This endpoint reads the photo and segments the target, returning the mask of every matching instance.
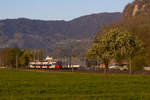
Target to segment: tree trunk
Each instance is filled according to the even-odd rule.
[[[129,74],[132,74],[132,57],[130,57],[129,62]]]
[[[95,71],[98,69],[96,67],[98,66],[95,66]]]
[[[108,78],[107,77],[107,74],[108,64],[105,64],[104,73],[104,79]]]

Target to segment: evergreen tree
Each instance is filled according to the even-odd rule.
[[[21,66],[24,66],[28,65],[31,60],[31,55],[29,51],[24,50],[20,58],[20,62]]]

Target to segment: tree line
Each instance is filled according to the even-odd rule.
[[[14,68],[26,67],[29,63],[31,61],[38,61],[43,60],[43,51],[41,50],[28,50],[24,49],[22,50],[17,47],[13,47],[11,48],[6,48],[0,49],[0,65],[1,67]]]

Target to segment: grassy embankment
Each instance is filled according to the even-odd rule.
[[[109,75],[107,79],[105,80],[103,79],[103,75],[99,74],[81,73],[77,73],[49,72],[28,72],[24,71],[8,70],[0,70],[0,99],[5,100],[58,100],[109,100],[130,100],[141,100],[146,99],[146,100],[150,99],[150,76],[136,75]]]

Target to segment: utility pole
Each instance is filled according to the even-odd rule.
[[[73,52],[73,48],[72,46],[71,57],[71,61],[72,69],[72,73],[74,71],[72,62]]]
[[[40,52],[41,51],[37,50],[38,54],[38,61],[40,61]]]
[[[66,57],[68,58],[68,64],[69,66],[67,67],[71,68],[71,56]]]
[[[16,69],[18,69],[18,55],[16,53]]]
[[[0,68],[2,64],[1,57],[0,55],[0,57]]]
[[[33,52],[34,50],[33,54],[34,62],[35,60],[36,51],[34,49]]]

